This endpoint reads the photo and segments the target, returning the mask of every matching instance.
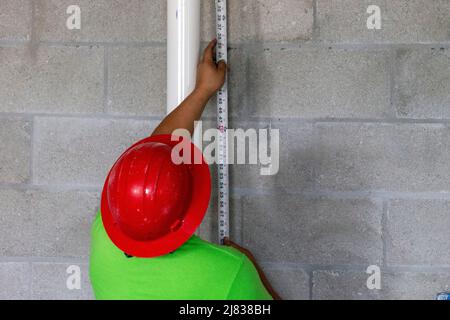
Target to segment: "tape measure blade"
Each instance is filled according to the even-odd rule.
[[[228,124],[228,87],[227,78],[224,85],[219,91],[217,95],[217,127],[219,131],[218,144],[218,230],[219,242],[223,244],[224,238],[229,237],[229,188],[228,153],[228,140],[227,136]],[[227,0],[215,0],[216,8],[216,29],[217,45],[216,49],[217,61],[223,60],[228,63],[227,46]]]

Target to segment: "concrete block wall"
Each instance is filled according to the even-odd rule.
[[[280,173],[271,177],[260,176],[257,165],[232,166],[232,232],[234,239],[253,251],[281,295],[287,299],[432,299],[436,293],[450,288],[450,0],[403,0],[229,0],[230,22],[230,83],[231,125],[235,128],[280,128]],[[166,0],[1,0],[0,5],[0,240],[0,299],[88,299],[93,298],[87,273],[91,222],[99,206],[99,192],[108,169],[125,148],[138,139],[147,136],[165,113]],[[213,1],[203,0],[202,40],[206,43],[214,34]],[[70,32],[65,26],[67,6],[78,3],[82,11],[82,29]],[[215,204],[212,200],[210,211],[198,233],[214,242],[216,235]],[[66,289],[67,269],[71,264],[81,266],[82,290]],[[367,30],[367,7],[374,4],[381,8],[382,30]],[[366,268],[372,264],[381,267],[381,290],[368,290]],[[204,116],[208,126],[214,125],[214,101]]]

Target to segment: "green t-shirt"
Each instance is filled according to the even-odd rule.
[[[120,299],[143,300],[243,300],[267,300],[272,298],[264,287],[252,262],[243,254],[235,249],[206,242],[196,236],[192,236],[189,240],[173,253],[155,258],[129,258],[112,243],[104,229],[100,213],[93,222],[90,264],[90,278],[96,298],[112,300]]]

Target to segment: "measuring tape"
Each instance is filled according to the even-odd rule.
[[[226,78],[224,86],[219,91],[217,95],[217,127],[219,132],[218,139],[218,220],[219,241],[222,245],[225,238],[229,238],[229,185],[228,150],[228,136],[227,132],[228,128],[228,82]],[[223,60],[227,63],[227,0],[216,0],[216,29],[217,45],[216,49],[217,61]]]

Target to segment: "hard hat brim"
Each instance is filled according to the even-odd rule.
[[[131,238],[121,231],[114,220],[108,205],[107,198],[106,184],[109,179],[110,172],[103,188],[101,203],[101,214],[104,227],[111,241],[122,251],[135,257],[148,258],[161,256],[174,251],[186,242],[195,232],[200,225],[205,215],[208,208],[211,194],[211,179],[209,167],[205,161],[201,152],[196,146],[191,143],[192,159],[201,159],[201,164],[188,164],[192,179],[192,185],[193,187],[191,200],[186,212],[183,225],[176,231],[170,233],[160,238],[148,241],[138,241]],[[146,138],[134,144],[130,149],[142,144],[150,142],[157,142],[165,144],[172,148],[179,143],[178,138],[171,135],[159,135]]]

